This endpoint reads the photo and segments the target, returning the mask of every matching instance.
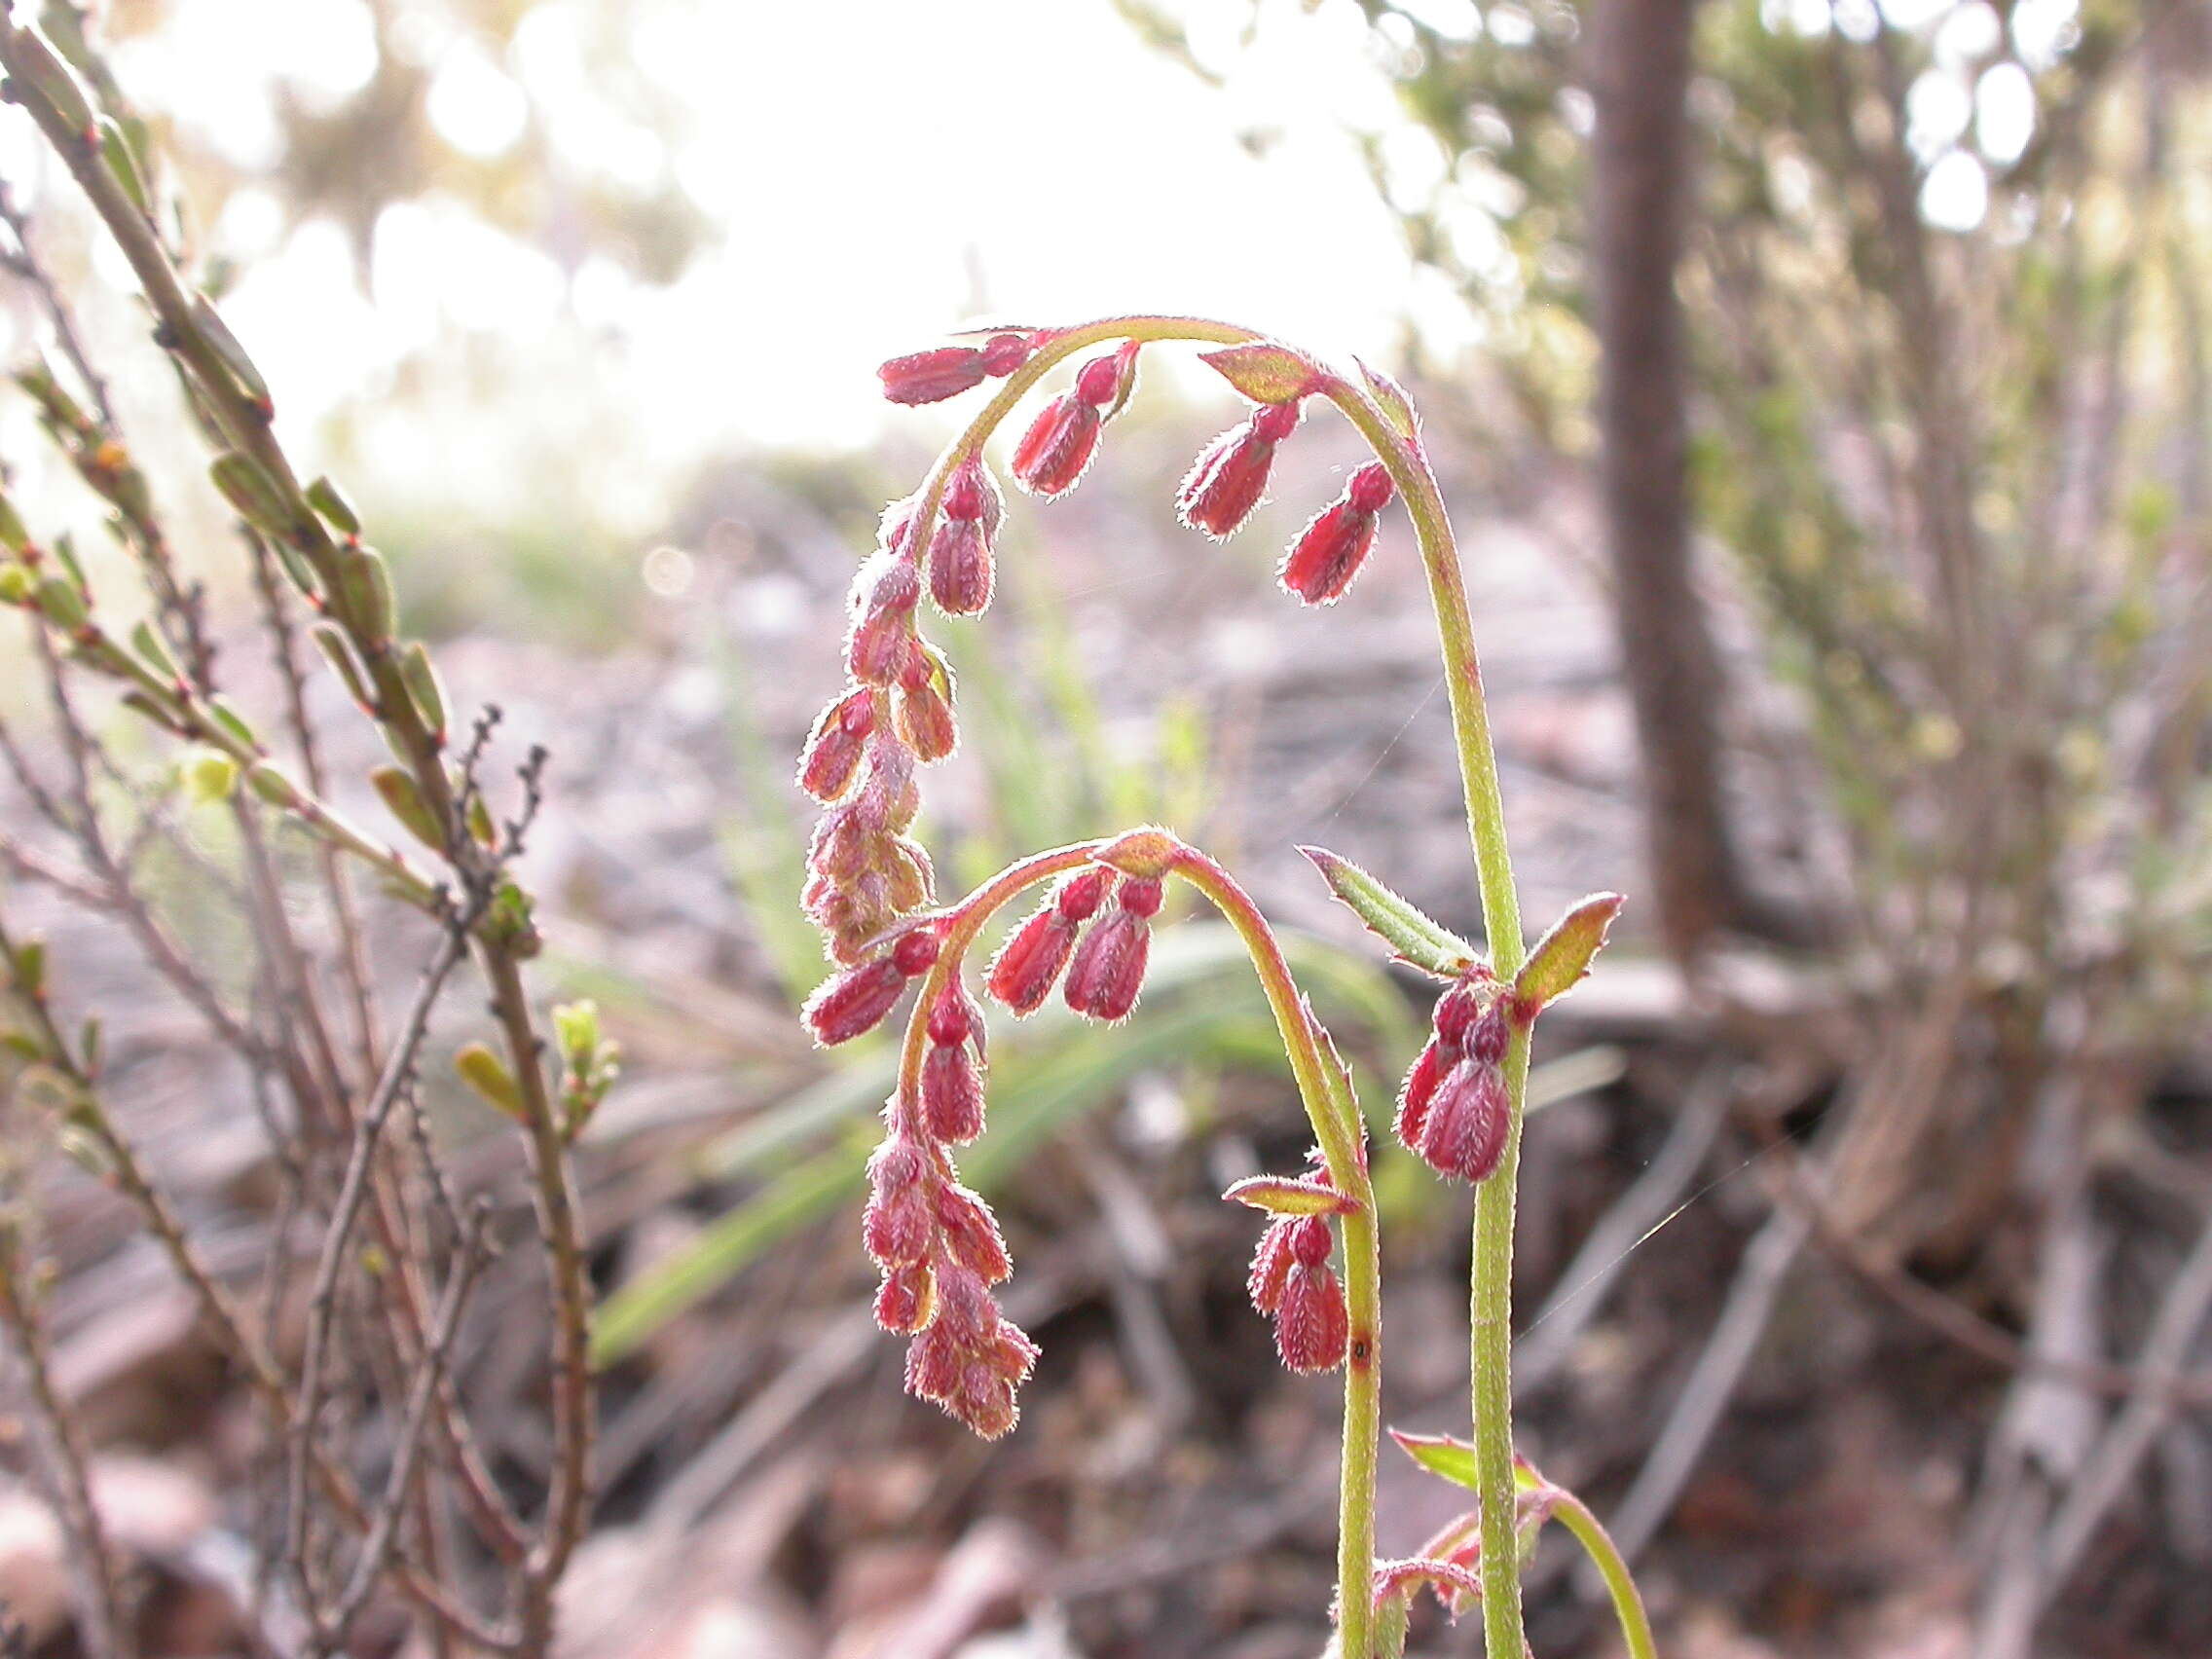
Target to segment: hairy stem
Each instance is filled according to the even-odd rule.
[[[1273,930],[1246,892],[1220,866],[1194,849],[1184,848],[1169,867],[1206,896],[1235,930],[1253,958],[1333,1183],[1356,1207],[1341,1216],[1349,1332],[1346,1351],[1340,1494],[1338,1610],[1340,1651],[1348,1659],[1366,1659],[1375,1642],[1371,1584],[1375,1530],[1376,1468],[1381,1423],[1381,1267],[1379,1230],[1364,1140],[1364,1126],[1349,1083],[1294,980]]]
[[[1569,1529],[1598,1567],[1610,1596],[1631,1659],[1656,1659],[1657,1649],[1642,1602],[1626,1563],[1608,1533],[1586,1504],[1570,1493],[1561,1493],[1553,1512],[1555,1518]]]

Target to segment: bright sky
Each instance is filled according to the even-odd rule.
[[[1394,113],[1351,0],[1272,3],[1251,55],[1234,50],[1243,0],[1191,5],[1198,49],[1239,73],[1224,92],[1146,46],[1105,0],[855,0],[795,6],[740,0],[636,0],[626,20],[639,65],[668,92],[673,147],[629,124],[596,92],[580,4],[545,0],[499,60],[424,15],[411,17],[409,50],[433,69],[430,117],[457,148],[493,155],[514,142],[532,105],[584,168],[647,178],[668,167],[723,238],[670,290],[640,289],[611,261],[587,262],[569,284],[549,259],[438,200],[393,207],[380,225],[371,292],[359,293],[338,227],[312,223],[280,240],[276,203],[255,190],[236,199],[212,240],[251,272],[229,308],[238,331],[273,368],[281,405],[295,424],[376,390],[393,364],[455,323],[535,349],[573,317],[618,343],[589,359],[591,399],[652,471],[734,440],[799,446],[866,442],[880,414],[871,371],[881,358],[932,344],[982,301],[1000,317],[1044,323],[1136,308],[1228,313],[1332,350],[1383,350],[1419,286],[1346,128],[1380,129]],[[362,0],[181,0],[170,26],[120,63],[125,79],[192,125],[244,168],[268,163],[276,141],[265,86],[273,73],[312,108],[355,91],[374,66]],[[370,426],[362,461],[402,462],[409,436]],[[1262,160],[1237,141],[1251,126],[1279,134]]]

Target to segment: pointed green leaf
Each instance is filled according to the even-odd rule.
[[[1370,394],[1401,437],[1411,443],[1418,442],[1419,427],[1419,416],[1405,390],[1394,378],[1355,357],[1353,361],[1359,370]]]
[[[1598,893],[1577,901],[1537,943],[1515,979],[1514,994],[1524,1019],[1531,1018],[1544,1007],[1572,988],[1587,974],[1590,963],[1604,942],[1608,929],[1625,902],[1621,894]]]
[[[1316,365],[1285,346],[1270,342],[1255,342],[1201,353],[1201,360],[1221,374],[1236,390],[1256,403],[1271,405],[1292,402],[1312,392],[1323,376]]]
[[[1427,1435],[1410,1434],[1393,1428],[1388,1431],[1392,1439],[1423,1469],[1451,1483],[1472,1490],[1479,1486],[1477,1455],[1472,1444],[1448,1435]]]
[[[1306,1178],[1262,1175],[1238,1181],[1224,1192],[1223,1198],[1274,1215],[1303,1216],[1351,1213],[1358,1207],[1354,1201],[1333,1188]]]
[[[1477,959],[1475,947],[1433,921],[1355,865],[1325,849],[1310,846],[1298,849],[1319,869],[1337,899],[1344,903],[1401,958],[1419,969],[1446,977],[1456,977]]]

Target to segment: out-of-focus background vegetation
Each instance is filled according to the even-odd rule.
[[[794,903],[807,822],[790,757],[838,676],[842,595],[856,558],[960,415],[876,402],[873,365],[978,317],[1046,324],[1144,308],[1220,314],[1392,366],[1412,386],[1463,536],[1530,913],[1602,886],[1633,896],[1624,936],[1544,1032],[1522,1210],[1522,1391],[1530,1449],[1617,1524],[1675,1655],[2188,1655],[2212,1651],[2212,1053],[2204,1047],[2212,558],[2212,10],[2191,0],[115,0],[112,64],[177,159],[204,250],[235,267],[224,309],[275,386],[285,440],[348,482],[463,706],[494,698],[554,759],[532,856],[557,987],[598,999],[628,1069],[582,1147],[606,1372],[603,1512],[569,1597],[573,1653],[1310,1659],[1321,1640],[1334,1473],[1332,1386],[1283,1379],[1240,1292],[1252,1229],[1214,1198],[1228,1180],[1298,1160],[1301,1123],[1242,958],[1197,921],[1167,929],[1140,1017],[1111,1034],[1047,1016],[993,1041],[993,1127],[970,1173],[1006,1213],[1018,1266],[1011,1307],[1047,1348],[1019,1434],[986,1451],[899,1393],[898,1346],[872,1334],[855,1213],[888,1048],[812,1053],[790,1015],[823,967]],[[1456,927],[1479,927],[1424,596],[1399,526],[1343,606],[1306,613],[1272,589],[1274,553],[1356,457],[1346,433],[1309,422],[1254,528],[1218,549],[1173,528],[1171,487],[1227,406],[1163,350],[1073,499],[1011,508],[993,613],[949,627],[966,734],[922,821],[948,887],[1042,845],[1157,818],[1248,874],[1382,1111],[1426,1019],[1420,988],[1382,969],[1290,849],[1316,840],[1357,859]],[[87,1190],[60,1184],[58,1340],[106,1456],[146,1484],[143,1551],[199,1651],[226,1651],[206,1561],[229,1526],[237,1405]],[[200,1215],[246,1236],[268,1225],[255,1126],[113,930],[27,881],[18,896],[91,983],[138,1114]],[[1450,1431],[1464,1415],[1464,1197],[1387,1167],[1390,1420]],[[0,122],[0,173],[73,278],[149,460],[193,499],[171,384],[66,181],[15,119]],[[535,1338],[493,1317],[469,1354],[501,1467],[534,1464]],[[1598,1604],[1548,1552],[1530,1569],[1536,1652],[1610,1652]],[[0,1529],[0,1588],[65,1652],[52,1564]],[[17,494],[81,510],[14,397],[0,438]],[[1448,1512],[1408,1466],[1384,1482],[1385,1549],[1409,1550]],[[251,595],[205,499],[192,566],[241,615]],[[36,297],[0,280],[0,357],[42,345]],[[442,1080],[442,1133],[494,1160],[489,1115]],[[36,734],[37,687],[8,641],[0,712]],[[1418,1652],[1475,1653],[1478,1632],[1430,1621]]]

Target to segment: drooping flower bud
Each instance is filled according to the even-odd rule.
[[[1344,495],[1310,520],[1282,562],[1277,575],[1284,589],[1310,607],[1332,604],[1343,595],[1373,547],[1380,509],[1391,499],[1395,487],[1386,468],[1380,462],[1368,462],[1355,472]]]
[[[1501,1159],[1509,1125],[1509,1099],[1503,1073],[1497,1065],[1466,1056],[1457,1061],[1437,1084],[1419,1149],[1425,1161],[1442,1174],[1479,1184],[1495,1170]]]
[[[942,655],[917,639],[909,647],[895,705],[896,727],[918,760],[930,763],[949,756],[958,745],[958,728],[952,703],[952,673]]]
[[[853,967],[827,981],[807,1000],[802,1016],[818,1043],[830,1047],[857,1038],[880,1023],[897,1001],[908,977],[890,953]]]
[[[1070,923],[1083,923],[1095,914],[1115,881],[1115,871],[1103,866],[1092,866],[1068,876],[1055,889],[1052,903],[1060,915]]]
[[[1068,966],[1064,996],[1070,1010],[1104,1022],[1125,1018],[1136,1003],[1147,966],[1151,929],[1148,921],[1161,903],[1161,883],[1155,878],[1124,878],[1117,889],[1117,908],[1090,928],[1079,943]]]
[[[1290,1234],[1296,1218],[1283,1218],[1272,1222],[1262,1233],[1248,1272],[1247,1292],[1256,1309],[1272,1316],[1279,1307],[1283,1288],[1294,1262]]]
[[[984,371],[990,378],[1002,378],[1011,374],[1029,358],[1035,344],[1029,335],[1019,332],[1002,332],[992,336],[981,349]]]
[[[912,615],[920,594],[920,581],[912,563],[893,553],[877,553],[857,573],[852,592],[852,624],[846,644],[847,666],[856,681],[867,685],[887,686],[897,682],[904,669],[915,641]]]
[[[1112,351],[1089,359],[1079,369],[1075,388],[1076,395],[1100,411],[1102,420],[1111,420],[1126,403],[1133,390],[1140,343],[1131,339]]]
[[[1422,1049],[1407,1074],[1399,1093],[1394,1130],[1399,1141],[1410,1150],[1419,1151],[1431,1100],[1447,1065],[1440,1042],[1432,1039]]]
[[[880,1328],[895,1334],[911,1334],[927,1326],[935,1312],[934,1272],[924,1262],[892,1269],[885,1273],[875,1298],[874,1315]]]
[[[1048,902],[1018,926],[1005,940],[986,972],[985,986],[990,994],[1017,1015],[1027,1015],[1043,1005],[1067,964],[1077,937],[1077,926],[1066,919],[1054,903]]]
[[[879,1147],[869,1166],[870,1196],[863,1217],[863,1237],[871,1259],[886,1270],[925,1263],[929,1256],[934,1229],[930,1188],[930,1166],[927,1153],[910,1141],[895,1137]]]
[[[1216,539],[1224,539],[1239,529],[1263,498],[1277,447],[1302,418],[1298,400],[1259,406],[1245,422],[1219,436],[1202,451],[1179,490],[1176,508],[1182,523]]]
[[[980,1071],[965,1039],[951,1044],[933,1043],[922,1064],[920,1084],[920,1102],[924,1124],[933,1139],[959,1146],[977,1139],[984,1126],[984,1094]]]
[[[979,386],[988,375],[984,351],[973,347],[948,346],[894,358],[880,365],[878,372],[886,399],[912,407],[943,400]]]
[[[972,458],[954,472],[943,493],[940,521],[932,535],[927,559],[930,591],[939,608],[950,615],[978,614],[988,607],[995,583],[992,544],[1004,508],[995,480],[977,458]]]
[[[953,1260],[987,1283],[998,1283],[1011,1274],[1011,1262],[994,1216],[982,1199],[966,1188],[947,1184],[940,1189],[935,1206],[945,1248]]]
[[[1056,396],[1037,414],[1017,446],[1010,468],[1016,482],[1030,494],[1047,498],[1055,498],[1076,487],[1094,456],[1102,424],[1100,410],[1074,391]]]
[[[832,702],[819,718],[803,750],[799,769],[799,785],[810,794],[823,801],[834,801],[845,793],[855,776],[875,719],[872,693],[861,687]]]
[[[941,948],[941,936],[936,927],[926,925],[909,930],[899,939],[891,952],[891,959],[902,974],[909,977],[921,975],[935,965]]]
[[[1285,1227],[1289,1262],[1273,1310],[1277,1349],[1285,1367],[1295,1373],[1308,1374],[1332,1369],[1344,1360],[1348,1339],[1348,1311],[1343,1283],[1327,1264],[1332,1241],[1327,1223],[1317,1216],[1297,1218]]]

